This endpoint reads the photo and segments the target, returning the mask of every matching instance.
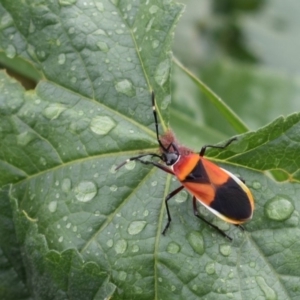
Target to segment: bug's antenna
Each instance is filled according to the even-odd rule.
[[[157,140],[160,146],[164,151],[164,152],[168,152],[168,151],[164,146],[159,138],[158,121],[156,109],[155,94],[153,90],[152,92],[152,107],[155,123],[156,130]]]

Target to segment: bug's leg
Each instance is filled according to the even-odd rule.
[[[138,158],[136,160],[143,164],[148,165],[152,165],[172,175],[174,175],[174,174],[171,169],[162,164],[151,161],[145,161]]]
[[[204,219],[199,213],[197,209],[197,201],[196,197],[193,197],[193,207],[194,215],[212,227],[216,230],[222,235],[227,238],[231,241],[232,241],[232,238],[230,237],[224,232],[216,226]]]
[[[212,145],[206,145],[202,147],[199,153],[200,156],[204,156],[205,152],[207,148],[215,148],[224,149],[228,146],[234,141],[238,139],[235,137],[232,138],[226,142],[227,143],[222,146]]]
[[[235,224],[235,226],[239,228],[243,231],[245,231],[245,228],[240,224]]]
[[[162,232],[162,233],[164,236],[166,231],[169,227],[172,219],[171,218],[171,217],[168,205],[168,201],[174,196],[181,191],[184,187],[185,186],[180,186],[180,187],[176,189],[167,195],[165,199],[165,203],[168,219],[168,221],[163,231]]]

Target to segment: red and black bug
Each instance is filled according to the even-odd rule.
[[[197,201],[199,202],[221,219],[229,223],[239,226],[252,218],[254,207],[254,202],[253,197],[249,189],[242,180],[233,174],[211,162],[203,157],[207,148],[215,148],[224,149],[237,139],[233,137],[222,146],[212,145],[206,145],[202,147],[199,153],[195,153],[191,150],[178,144],[175,140],[174,136],[170,131],[160,138],[158,124],[154,93],[152,91],[152,97],[153,113],[155,122],[157,139],[160,149],[161,154],[153,153],[142,154],[128,159],[115,169],[118,169],[128,162],[136,160],[145,165],[152,165],[170,174],[176,176],[181,185],[165,197],[165,202],[168,219],[168,221],[162,233],[164,234],[169,227],[172,220],[168,204],[169,200],[184,188],[193,196],[193,207],[194,215],[202,220],[217,230],[224,236],[231,240],[229,236],[217,227],[206,220],[200,215],[197,209]],[[142,158],[147,156],[156,157],[160,159],[164,164],[150,160],[143,160]]]

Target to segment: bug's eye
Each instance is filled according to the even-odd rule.
[[[166,165],[170,166],[176,163],[178,159],[179,155],[176,153],[174,152],[170,152],[172,153],[164,153],[163,156],[163,161],[164,161]]]

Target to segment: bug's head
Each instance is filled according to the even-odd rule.
[[[166,165],[171,166],[175,164],[179,159],[180,157],[180,153],[178,148],[176,144],[174,143],[170,143],[167,147],[161,148],[162,151],[161,158]],[[171,150],[172,148],[172,152]]]

